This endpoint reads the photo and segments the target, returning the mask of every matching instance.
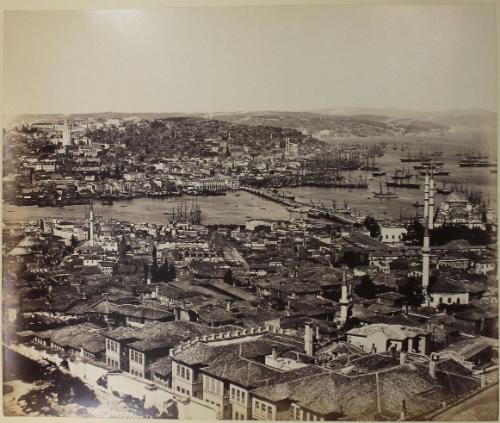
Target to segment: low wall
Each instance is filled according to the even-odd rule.
[[[9,344],[8,348],[28,358],[40,363],[48,361],[55,363],[61,371],[79,379],[92,389],[109,394],[116,392],[122,396],[128,395],[144,402],[144,409],[155,407],[161,412],[165,411],[173,403],[177,403],[178,419],[218,420],[218,410],[213,406],[195,398],[181,399],[175,395],[173,391],[152,381],[134,376],[127,373],[109,369],[105,364],[93,362],[77,357],[67,360],[69,371],[60,365],[64,360],[58,354],[35,348],[31,345],[15,344]],[[97,380],[105,375],[107,379],[107,388],[97,384]]]
[[[80,379],[93,388],[102,391],[106,391],[106,389],[101,386],[97,384],[97,380],[108,373],[109,370],[105,366],[100,366],[91,362],[84,361],[77,359],[78,360],[68,362],[69,366],[69,370],[71,375]]]
[[[177,401],[178,415],[178,419],[189,420],[221,420],[220,414],[218,409],[200,400],[192,398]]]

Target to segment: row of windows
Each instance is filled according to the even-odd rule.
[[[220,409],[220,404],[217,403],[211,400],[208,399],[208,398],[204,400],[206,401],[206,402],[211,404],[214,405],[218,406]]]
[[[267,405],[263,402],[257,400],[255,401],[255,405],[254,412],[255,414],[265,418],[268,420],[272,420],[272,406],[268,405]],[[267,411],[267,417],[266,414],[266,409]]]
[[[244,413],[240,413],[236,411],[235,410],[234,419],[235,420],[247,420],[247,419]]]
[[[143,372],[137,371],[135,369],[131,369],[130,372],[132,375],[140,377],[144,377],[144,376]]]
[[[185,394],[189,396],[190,396],[190,391],[180,387],[181,386],[176,386],[177,393],[178,392],[182,392],[180,393]]]
[[[143,364],[143,353],[138,352],[134,350],[130,350],[130,360],[136,362],[140,364]]]
[[[450,304],[452,303],[452,298],[450,297],[447,298],[447,303]],[[460,298],[458,296],[456,299],[456,304],[460,304],[461,302]],[[433,296],[430,297],[430,301],[432,304],[435,300],[435,297]],[[439,303],[442,304],[443,302],[443,297],[439,297]]]
[[[191,369],[188,368],[179,364],[176,364],[176,376],[186,380],[189,381],[191,380]]]
[[[106,349],[114,352],[118,352],[118,346],[119,346],[118,342],[115,342],[108,339],[106,339]]]
[[[84,350],[83,355],[84,357],[90,359],[94,360],[95,358],[94,354],[89,353],[85,351]]]
[[[304,411],[302,417],[301,414],[301,410],[298,406],[292,405],[290,409],[290,420],[307,421],[315,421],[320,420],[317,415]]]
[[[233,387],[231,387],[230,399],[233,401],[240,402],[238,403],[246,404],[246,392],[237,388]]]
[[[205,376],[204,379],[204,390],[220,395],[222,394],[222,383],[219,381],[209,377]]]
[[[108,357],[107,356],[106,361],[107,365],[113,368],[119,368],[119,362],[116,360],[111,359]]]

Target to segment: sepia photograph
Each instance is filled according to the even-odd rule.
[[[497,90],[497,7],[488,3],[420,4],[243,2],[175,4],[165,1],[82,1],[22,0],[2,10],[2,411],[4,418],[45,417],[200,420],[323,421],[498,421]]]

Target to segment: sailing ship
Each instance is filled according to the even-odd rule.
[[[194,200],[191,205],[191,207],[188,211],[187,202],[188,201],[184,201],[184,204],[178,204],[172,208],[172,213],[163,213],[171,216],[171,222],[178,223],[183,223],[200,224],[202,219],[202,212],[197,200]]]
[[[442,168],[441,167],[437,167],[432,169],[432,172],[434,176],[447,176],[451,173],[448,171],[442,170]],[[422,169],[419,173],[424,176],[425,176],[428,171],[428,170],[423,171]],[[429,167],[425,167],[425,169],[429,169]]]
[[[398,196],[396,193],[392,192],[390,192],[387,188],[386,192],[383,192],[382,182],[380,180],[380,191],[378,192],[373,192],[375,198],[398,198]]]
[[[436,187],[436,191],[437,193],[446,195],[451,193],[453,189],[446,187],[446,181],[444,181],[442,187]]]
[[[392,182],[386,182],[386,186],[389,187],[407,188],[412,189],[419,189],[421,185],[417,182],[411,182],[412,176],[407,170],[401,169],[396,169],[395,173],[392,177]]]
[[[410,174],[408,170],[399,168],[396,168],[393,176],[392,177],[393,180],[407,179],[411,179],[412,178],[412,174]]]

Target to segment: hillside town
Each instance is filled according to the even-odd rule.
[[[86,205],[81,217],[31,219],[3,224],[3,309],[4,343],[9,349],[34,360],[47,360],[96,390],[137,405],[140,415],[164,418],[240,420],[430,420],[455,414],[457,406],[487,394],[498,384],[498,287],[494,212],[461,191],[450,191],[437,206],[434,168],[428,167],[422,185],[423,214],[408,220],[378,220],[319,205],[305,204],[263,186],[264,175],[308,175],[307,163],[329,162],[316,156],[328,148],[298,131],[271,127],[245,127],[212,120],[170,119],[149,122],[109,119],[104,122],[27,124],[9,132],[3,182],[12,190],[7,200],[22,205]],[[94,204],[143,195],[210,195],[240,189],[290,207],[289,219],[247,219],[245,224],[203,224],[203,209],[195,202],[174,208],[162,224],[108,218],[97,215]],[[331,166],[340,170],[361,159],[356,152],[332,154]],[[150,142],[136,141],[145,136]]]

